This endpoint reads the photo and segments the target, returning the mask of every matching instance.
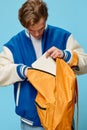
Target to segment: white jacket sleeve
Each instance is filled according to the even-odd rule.
[[[87,53],[85,53],[83,49],[79,44],[73,37],[71,34],[70,37],[68,39],[66,49],[72,51],[76,52],[78,56],[78,63],[79,71],[74,70],[76,71],[74,72],[78,75],[87,73]]]
[[[14,64],[14,62],[13,57],[11,52],[7,47],[3,47],[3,50],[0,54],[0,86],[6,86],[14,83],[18,81],[22,81],[23,79],[19,76],[17,72],[17,68],[18,64]]]

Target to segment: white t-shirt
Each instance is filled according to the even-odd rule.
[[[27,29],[25,32],[28,37],[30,37],[31,40],[34,48],[35,50],[36,55],[37,59],[42,55],[42,44],[41,46],[42,42],[42,39],[37,39],[31,35],[29,35],[29,32],[28,34]]]

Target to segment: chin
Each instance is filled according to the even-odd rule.
[[[40,37],[34,37],[39,40],[39,38],[40,40],[42,36],[38,36]]]

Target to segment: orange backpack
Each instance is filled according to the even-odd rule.
[[[77,81],[76,76],[73,71],[67,63],[61,59],[58,59],[57,57],[56,64],[56,76],[47,72],[32,68],[29,68],[28,73],[28,79],[30,83],[34,86],[37,91],[37,95],[35,101],[39,117],[40,117],[41,123],[45,130],[72,130],[72,124],[74,116],[74,112],[75,102],[77,87]]]

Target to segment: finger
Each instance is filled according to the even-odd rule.
[[[56,58],[58,55],[58,50],[55,50],[55,51],[51,53],[51,57],[54,58]]]
[[[58,56],[58,58],[62,58],[63,56],[63,52],[62,51],[57,49],[57,50],[54,51],[51,55],[52,58],[56,59]]]
[[[54,47],[52,47],[49,49],[48,50],[46,53],[46,57],[52,56],[51,55],[54,51]]]
[[[46,54],[46,58],[47,58],[51,55],[49,51],[47,51]]]

